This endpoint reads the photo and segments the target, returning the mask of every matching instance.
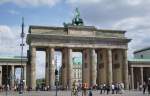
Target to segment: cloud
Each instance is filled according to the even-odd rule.
[[[0,55],[3,56],[13,56],[17,55],[15,56],[20,56],[20,52],[22,51],[20,51],[21,47],[20,46],[21,40],[20,36],[21,28],[14,26],[10,26],[12,27],[5,25],[0,25],[0,46],[1,44],[0,48],[1,52],[0,50]],[[26,55],[26,51],[25,50],[27,50],[27,45],[24,47],[24,55]],[[25,32],[27,33],[27,28],[25,28]]]
[[[150,15],[149,11],[150,7],[150,1],[148,0],[142,1],[144,0],[104,0],[100,0],[95,3],[94,3],[91,1],[93,0],[89,1],[89,5],[85,0],[78,1],[74,0],[67,0],[68,1],[67,4],[70,1],[70,5],[72,5],[72,7],[78,7],[80,11],[81,15],[82,19],[83,18],[85,25],[89,25],[96,26],[101,29],[120,29],[127,30],[126,37],[127,37],[133,40],[129,43],[129,48],[128,52],[130,57],[132,57],[132,54],[134,50],[140,49],[144,47],[150,46],[149,42],[150,40],[149,36],[150,30],[150,18],[149,20]],[[75,1],[77,2],[72,2]]]
[[[0,4],[6,3],[10,1],[11,0],[0,0]]]
[[[150,3],[150,1],[148,0],[142,1],[144,0],[124,0],[126,3],[127,4],[131,6],[135,6],[146,5]]]
[[[34,6],[35,7],[40,6],[44,6],[44,5],[52,7],[50,6],[53,6],[59,2],[61,0],[2,0],[1,2],[0,0],[0,4],[9,3],[13,3],[22,7]]]
[[[116,29],[120,29],[127,30],[126,37],[131,38],[132,40],[129,44],[129,56],[133,56],[131,55],[135,50],[150,46],[149,41],[150,43],[149,33],[150,35],[150,20],[149,16],[145,16],[143,17],[135,17],[127,18],[117,22],[118,23],[114,24],[113,28]]]
[[[13,15],[17,15],[21,14],[17,11],[12,9],[7,12]]]
[[[66,0],[67,3],[74,4],[89,4],[98,3],[102,1],[103,0],[79,0],[81,1],[77,0]]]
[[[81,11],[81,15],[83,18],[86,24],[95,25],[95,26],[106,27],[104,28],[110,27],[117,21],[119,21],[123,19],[131,17],[134,17],[139,16],[137,17],[148,15],[149,13],[150,6],[148,5],[150,4],[149,0],[144,1],[138,0],[137,1],[133,0],[132,1],[126,0],[100,0],[95,3],[92,3],[93,0],[89,1],[89,5],[85,0],[83,0],[76,2],[71,2],[72,0],[68,0],[68,2],[70,1],[70,5],[72,5],[74,7],[79,7],[80,11]],[[131,3],[135,2],[134,3],[134,4]],[[137,2],[139,3],[136,3]]]

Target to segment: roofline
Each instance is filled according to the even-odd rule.
[[[145,47],[147,48],[144,48],[137,50],[133,52],[135,54],[143,51],[150,50],[150,47]]]
[[[30,24],[29,29],[33,28],[31,29],[38,29],[36,28],[43,29],[43,28],[46,29],[44,28],[49,29],[63,29],[65,27],[61,27],[51,26],[43,26],[35,25],[31,25]]]
[[[29,30],[34,29],[55,29],[53,30],[60,29],[64,29],[64,27],[60,27],[52,26],[46,26],[34,25],[30,25],[29,28],[28,32],[31,33],[31,31]]]
[[[20,56],[12,56],[8,57],[10,56],[7,57],[3,56],[5,57],[0,56],[0,61],[21,61],[22,58],[22,61],[27,62],[28,60],[28,58],[26,57],[21,58]]]
[[[115,30],[111,29],[113,30],[109,29],[97,29],[97,31],[102,31],[111,32],[115,32],[120,33],[120,32],[124,34],[125,32],[126,34],[126,30]]]
[[[126,34],[126,30],[118,30],[104,29],[99,29],[94,26],[70,26],[72,25],[66,27],[69,29],[75,29],[79,30],[77,29],[83,30],[87,30],[85,29],[96,31],[101,31],[112,32],[116,32],[120,33],[120,32],[124,34],[125,32]],[[64,27],[49,26],[46,26],[34,25],[30,25],[29,28],[28,32],[31,33],[31,31],[29,30],[34,29],[50,29],[57,30],[55,29],[59,30],[58,29],[64,30],[66,28]]]
[[[128,43],[129,42],[133,39],[123,38],[118,38],[104,37],[105,38],[99,37],[92,37],[86,36],[88,37],[82,37],[85,38],[90,38],[101,39],[106,40],[110,39],[120,41],[120,40],[124,40],[124,42]],[[43,35],[48,36],[46,33],[46,35],[44,34],[33,34],[26,37],[30,38],[34,38],[35,35],[36,37],[39,36],[45,36]],[[73,37],[75,36],[67,35],[60,35],[52,34],[54,35],[49,35],[51,36],[64,37]],[[29,44],[29,42],[26,43]],[[79,36],[78,37],[79,39]]]

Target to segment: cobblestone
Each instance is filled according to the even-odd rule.
[[[26,92],[28,91],[25,92],[21,95],[18,94],[20,93],[16,92],[9,92],[11,91],[7,92],[7,95],[6,92],[2,92],[1,91],[0,96],[56,96],[55,94],[57,93],[54,91],[34,91]],[[142,92],[138,91],[126,91],[122,94],[109,94],[107,95],[106,93],[104,94],[100,94],[100,91],[93,91],[93,96],[145,96],[150,96],[150,94],[147,93],[143,94]],[[58,91],[58,95],[57,96],[71,96],[71,91]],[[82,96],[82,92],[79,92],[78,96]],[[88,96],[88,94],[86,95]]]

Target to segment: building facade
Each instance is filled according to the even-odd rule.
[[[73,81],[75,81],[77,85],[82,85],[82,58],[78,57],[73,57],[73,78],[72,76]]]
[[[134,57],[137,59],[150,59],[150,47],[148,47],[138,50],[134,51]]]
[[[21,63],[21,59],[22,58],[18,57],[14,56],[16,57],[0,57],[0,86],[4,86],[9,85],[10,87],[11,88],[15,88],[13,87],[17,85],[16,78],[15,72],[16,68],[22,68],[23,70],[23,78],[25,86],[26,86],[26,65],[28,60],[26,59],[28,58],[23,58],[22,61],[22,66]]]
[[[81,52],[82,54],[82,83],[87,83],[89,88],[90,87],[97,84],[106,83],[112,84],[114,82],[121,82],[125,83],[125,86],[127,89],[129,84],[128,79],[128,65],[127,56],[128,42],[130,42],[130,39],[125,38],[125,31],[119,30],[114,30],[98,29],[93,26],[83,26],[67,25],[69,26],[60,27],[34,26],[30,26],[29,29],[29,33],[27,36],[27,43],[29,46],[29,57],[30,63],[28,68],[30,69],[30,84],[33,89],[35,89],[36,85],[36,66],[35,68],[36,62],[36,51],[38,50],[42,50],[46,52],[46,75],[45,82],[47,86],[53,87],[55,82],[53,78],[55,78],[54,69],[55,64],[54,63],[54,54],[55,50],[58,50],[62,52],[62,85],[63,87],[68,86],[69,90],[72,86],[73,78],[72,70],[73,66],[72,61],[72,52]],[[97,63],[96,63],[95,59],[97,53]]]
[[[29,69],[29,73],[30,73],[29,77],[30,79],[29,81],[32,89],[36,89],[36,55],[36,51],[41,50],[45,51],[46,53],[46,65],[45,84],[51,88],[56,85],[55,84],[55,79],[54,81],[55,75],[55,67],[54,52],[58,50],[62,53],[62,68],[61,66],[62,75],[61,80],[62,78],[62,87],[71,89],[72,88],[73,78],[73,70],[72,53],[75,52],[81,52],[82,54],[82,83],[86,83],[88,87],[92,87],[96,85],[97,84],[106,83],[111,85],[112,83],[117,82],[122,82],[125,84],[125,88],[128,89],[129,85],[128,76],[128,67],[127,54],[128,44],[131,40],[125,37],[125,32],[127,31],[121,30],[115,30],[99,29],[93,26],[85,26],[82,18],[80,18],[80,14],[78,9],[76,9],[76,12],[74,18],[72,19],[72,23],[64,23],[63,27],[38,26],[30,26],[29,28],[29,32],[27,36],[27,40],[26,40],[29,47],[28,55],[30,63],[28,65],[27,69]],[[96,59],[97,57],[97,63],[96,61],[95,57]]]
[[[130,88],[133,89],[139,89],[140,85],[143,85],[144,82],[147,83],[149,78],[150,78],[150,47],[146,47],[148,48],[139,49],[141,50],[134,51],[134,57],[133,59],[129,59],[129,70],[130,84]]]

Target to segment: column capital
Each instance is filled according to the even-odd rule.
[[[113,48],[103,48],[109,50],[113,50]]]
[[[25,64],[21,66],[25,67],[28,65]]]
[[[35,49],[34,48],[36,49],[36,46],[30,46],[31,49]]]
[[[54,46],[50,46],[45,49],[55,49],[55,47]]]

